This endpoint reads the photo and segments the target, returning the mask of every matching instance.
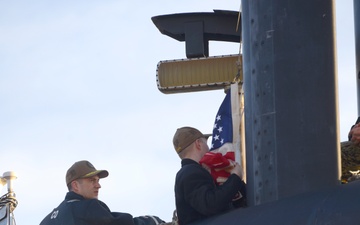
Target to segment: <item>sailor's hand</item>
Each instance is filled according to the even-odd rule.
[[[241,178],[242,180],[243,178],[243,171],[241,166],[237,163],[235,163],[235,164],[231,170],[230,171],[231,174],[235,174]]]

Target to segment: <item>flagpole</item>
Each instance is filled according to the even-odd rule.
[[[246,181],[246,154],[245,135],[245,126],[244,107],[244,100],[243,85],[240,81],[239,86],[240,86],[239,91],[240,110],[240,128],[239,126],[240,134],[240,157],[241,155],[240,161],[240,165],[241,165],[244,172],[243,179],[245,183]]]

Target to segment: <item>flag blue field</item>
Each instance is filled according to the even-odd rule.
[[[216,115],[215,121],[213,126],[212,141],[210,151],[219,152],[223,154],[223,155],[231,151],[236,152],[236,150],[240,151],[240,120],[241,122],[240,113],[240,109],[239,88],[239,83],[235,83],[230,86],[230,88],[227,92],[225,97]]]
[[[222,103],[216,116],[216,117],[213,129],[212,138],[212,142],[211,146],[210,151],[220,148],[223,144],[228,143],[232,143],[233,137],[233,126],[232,122],[231,103],[231,92],[229,89]]]

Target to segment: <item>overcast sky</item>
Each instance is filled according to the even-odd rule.
[[[210,12],[214,9],[239,10],[240,1],[200,0],[167,1],[159,0],[150,2],[142,1],[107,0],[50,1],[32,0],[0,1],[0,175],[7,171],[14,171],[19,175],[14,186],[19,204],[15,211],[16,224],[37,224],[55,207],[62,201],[66,193],[65,172],[75,161],[87,159],[98,169],[107,169],[111,175],[101,181],[100,199],[107,203],[111,210],[130,213],[135,216],[151,214],[170,221],[175,207],[173,189],[175,174],[180,166],[180,161],[173,149],[172,138],[176,128],[186,125],[197,127],[205,133],[211,132],[215,116],[224,96],[223,90],[181,94],[164,95],[156,87],[156,66],[159,61],[186,58],[184,44],[160,33],[151,20],[152,16],[184,12]],[[336,0],[337,55],[340,134],[341,141],[345,141],[350,127],[357,117],[353,5],[353,0]],[[210,55],[237,54],[239,48],[238,44],[210,42]],[[6,188],[1,188],[1,194],[6,193]]]

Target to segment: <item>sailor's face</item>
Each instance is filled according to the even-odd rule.
[[[76,180],[77,184],[77,193],[81,195],[86,199],[97,199],[98,197],[99,190],[101,187],[100,183],[99,182],[99,178],[97,175],[92,177],[87,178],[83,178]]]
[[[203,152],[204,156],[209,150],[209,148],[207,144],[207,139],[205,138],[201,138],[199,139],[201,143],[202,154]]]

